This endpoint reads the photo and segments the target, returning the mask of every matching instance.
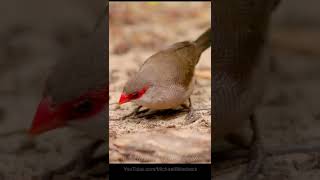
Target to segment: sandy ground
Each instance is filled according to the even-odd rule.
[[[263,104],[256,110],[257,119],[262,130],[263,142],[266,147],[277,145],[284,147],[289,147],[295,145],[319,145],[320,134],[319,130],[320,126],[319,116],[320,112],[320,81],[319,40],[320,36],[319,25],[319,21],[320,16],[319,12],[315,7],[319,7],[319,1],[308,1],[308,3],[301,3],[301,1],[295,0],[291,1],[285,1],[274,15],[270,36],[271,58],[272,63],[269,77],[268,86]],[[270,157],[265,161],[263,161],[263,167],[257,179],[262,180],[276,179],[277,180],[318,180],[320,176],[319,153],[298,153],[294,154]],[[221,169],[212,173],[219,176],[212,178],[218,180],[222,179],[224,180],[235,179],[244,168],[243,159],[240,158],[232,161],[228,161]]]
[[[109,80],[110,90],[109,113],[109,143],[110,163],[132,162],[157,163],[161,162],[166,163],[181,163],[185,162],[189,163],[196,162],[207,163],[211,161],[210,155],[211,149],[211,81],[210,75],[211,63],[211,48],[204,52],[197,67],[196,74],[197,84],[191,97],[194,109],[203,109],[196,112],[197,121],[191,124],[186,124],[185,117],[187,113],[178,108],[174,111],[168,111],[154,114],[151,117],[145,116],[141,118],[127,118],[123,120],[122,117],[130,113],[137,106],[131,103],[120,106],[116,104],[119,99],[123,86],[130,76],[138,70],[139,66],[150,56],[163,48],[180,41],[193,40],[210,26],[210,2],[205,3],[162,3],[158,4],[134,3],[129,3],[128,6],[114,3],[110,3],[109,56]],[[151,153],[139,152],[143,150],[153,152]]]
[[[102,4],[101,0],[99,6],[92,0],[88,6],[88,1],[68,1],[62,0],[46,2],[36,0],[31,2],[27,1],[7,0],[9,1],[1,1],[0,6],[2,10],[0,12],[0,37],[1,41],[0,46],[0,144],[0,179],[13,180],[35,180],[39,178],[39,175],[50,170],[60,167],[70,161],[78,151],[88,145],[87,144],[93,141],[78,131],[67,128],[52,131],[35,138],[31,139],[26,135],[25,130],[29,128],[42,93],[45,78],[55,61],[64,53],[63,44],[59,39],[68,44],[72,38],[79,35],[79,29],[83,30],[82,33],[88,31],[97,16],[96,9]],[[88,177],[88,172],[81,174],[75,174],[76,177]],[[62,175],[54,179],[70,179],[70,176]],[[8,133],[18,130],[21,132],[13,133]]]

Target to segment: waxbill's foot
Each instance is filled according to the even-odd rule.
[[[147,113],[151,111],[152,110],[148,109],[141,110],[142,106],[139,106],[130,113],[126,115],[121,118],[123,120],[130,117],[137,118],[145,118],[149,119],[155,116],[160,115],[167,115],[174,114],[187,111],[188,113],[186,117],[185,118],[187,124],[190,124],[196,121],[199,117],[195,112],[195,111],[192,107],[191,98],[189,98],[189,106],[185,105],[187,104],[182,104],[183,109],[181,110],[168,109],[164,110],[157,110],[150,113]],[[200,110],[202,110],[201,108]]]
[[[185,116],[186,124],[190,124],[194,122],[200,118],[195,112],[195,111],[192,106],[191,98],[189,98],[189,111],[186,117]]]
[[[216,168],[221,169],[218,165],[226,161],[234,160],[238,158],[244,158],[249,160],[244,162],[242,161],[238,161],[238,165],[242,164],[247,162],[248,164],[244,172],[242,172],[238,178],[238,180],[255,180],[263,164],[264,159],[268,156],[262,144],[261,133],[254,114],[250,115],[250,122],[251,128],[253,132],[252,138],[250,143],[242,136],[235,134],[228,136],[226,140],[230,143],[236,146],[236,149],[232,149],[221,151],[215,153],[213,158],[217,164]]]
[[[180,110],[182,109],[166,109],[164,110],[157,110],[153,111],[149,110],[147,113],[143,113],[143,114],[137,116],[138,118],[142,118],[151,119],[155,117],[155,116],[163,118],[169,118],[173,116],[177,116],[181,113],[185,112],[185,110],[184,109]],[[189,110],[188,111],[189,113]]]
[[[101,140],[99,140],[91,143],[80,151],[77,154],[71,161],[63,166],[45,173],[41,176],[41,180],[50,180],[54,178],[54,176],[59,175],[66,174],[72,172],[69,176],[79,176],[80,173],[88,169],[98,163],[97,160],[101,162],[101,161],[106,162],[106,157],[98,158],[93,158],[92,156],[97,148],[105,142]]]
[[[246,171],[242,173],[239,177],[239,180],[255,180],[258,174],[262,167],[263,163],[263,162],[267,156],[264,147],[262,143],[260,127],[259,127],[256,119],[254,114],[253,113],[250,117],[250,122],[253,133],[251,146],[250,149],[250,156],[249,163],[247,166]]]
[[[139,118],[142,117],[137,115],[144,113],[145,113],[149,111],[149,109],[146,109],[141,111],[139,110],[143,107],[141,106],[139,106],[136,108],[130,113],[126,115],[121,118],[123,120],[130,117],[134,117],[132,118],[139,117]]]

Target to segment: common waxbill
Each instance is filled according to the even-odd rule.
[[[74,127],[86,132],[92,137],[104,140],[106,139],[107,116],[108,85],[107,74],[106,70],[107,66],[107,44],[108,40],[107,33],[107,27],[106,23],[101,23],[96,32],[90,33],[86,36],[78,39],[78,41],[73,42],[72,48],[65,53],[52,70],[47,79],[42,99],[39,105],[33,121],[32,126],[29,131],[30,134],[35,135],[58,128],[68,126]]]
[[[156,110],[163,109],[169,109],[174,108],[184,103],[190,96],[193,90],[194,80],[194,71],[202,52],[206,50],[211,44],[211,28],[206,31],[196,40],[192,42],[186,41],[177,43],[149,57],[141,66],[138,72],[127,81],[123,89],[123,91],[119,100],[119,104],[123,104],[129,102],[133,102],[139,105],[147,108]]]

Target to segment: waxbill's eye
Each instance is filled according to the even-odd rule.
[[[132,94],[131,97],[132,99],[136,99],[139,98],[139,94],[140,93],[136,92]]]
[[[93,105],[91,101],[87,99],[82,101],[81,102],[76,105],[75,105],[74,109],[73,109],[75,113],[83,114],[84,113],[89,113],[92,109]]]

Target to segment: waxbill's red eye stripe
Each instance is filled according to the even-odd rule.
[[[141,98],[139,97],[143,96],[143,94],[147,91],[148,87],[145,87],[142,89],[137,92],[136,92],[129,94],[122,93],[119,101],[119,104],[122,104],[130,101],[136,99]]]
[[[199,60],[202,53],[204,51],[211,45],[211,27],[193,42],[186,41],[177,43],[155,54],[146,60],[141,66],[138,72],[126,82],[122,93],[119,100],[119,104],[121,104],[132,101],[139,105],[152,109],[167,109],[174,108],[184,103],[190,96],[192,92],[194,83],[194,69]]]

